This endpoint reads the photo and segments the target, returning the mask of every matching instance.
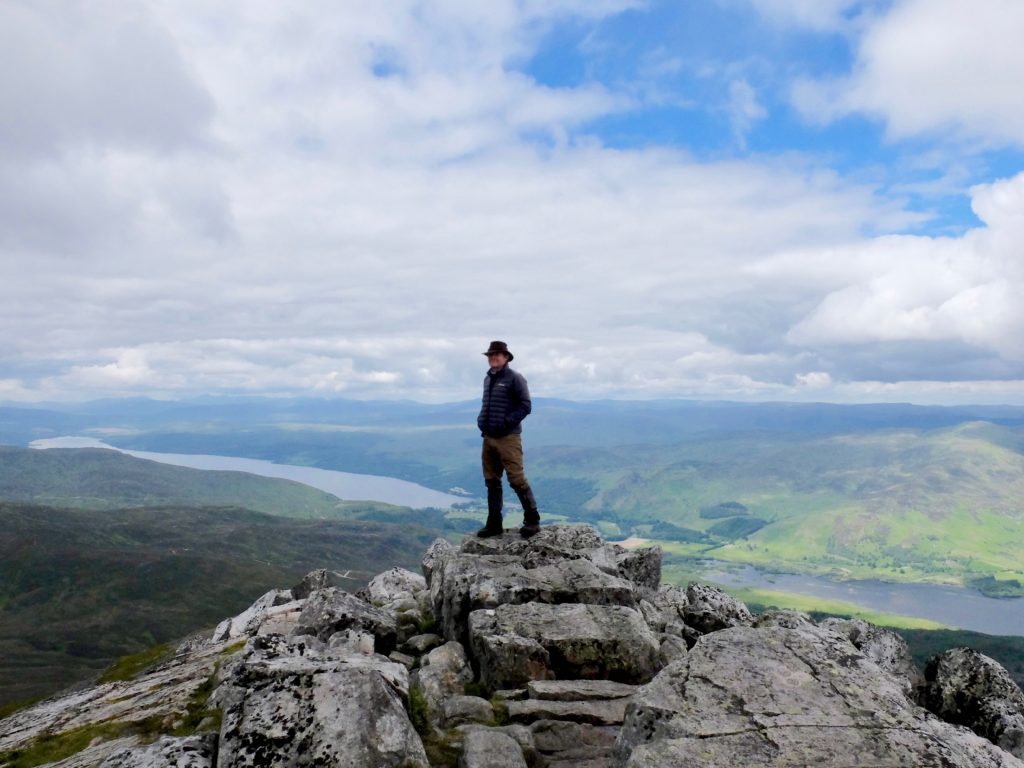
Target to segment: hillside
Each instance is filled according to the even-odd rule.
[[[114,658],[183,636],[240,610],[266,589],[292,583],[314,567],[329,567],[347,574],[355,589],[374,573],[395,565],[414,565],[435,533],[421,528],[354,521],[310,521],[279,518],[235,508],[204,508],[169,507],[115,510],[73,510],[0,502],[0,706],[45,695],[105,668]]]
[[[37,450],[0,446],[0,499],[13,501],[80,509],[111,509],[133,506],[171,505],[194,506],[239,506],[258,511],[290,517],[315,518],[342,516],[342,502],[335,496],[292,481],[266,478],[239,472],[195,470],[139,459],[111,450],[89,448]]]
[[[825,437],[744,435],[662,447],[633,446],[604,449],[540,449],[535,465],[540,488],[545,479],[586,478],[592,483],[590,497],[582,501],[586,516],[629,533],[662,541],[669,552],[754,564],[780,570],[830,574],[846,577],[973,582],[985,578],[998,580],[1011,594],[1013,580],[1024,581],[1024,568],[1019,555],[1024,548],[1024,455],[1018,449],[1021,431],[989,424],[970,423],[928,432],[905,430]],[[667,535],[659,520],[676,526]]]
[[[538,398],[524,432],[528,471],[546,520],[579,520],[594,523],[609,537],[639,536],[662,544],[673,560],[711,558],[781,570],[834,577],[958,583],[978,587],[991,596],[1024,595],[1024,571],[1018,553],[1024,550],[1024,409],[1009,407],[925,407],[906,405],[747,404],[674,401],[578,403]],[[70,421],[123,447],[145,450],[230,455],[397,477],[442,490],[457,486],[480,493],[479,438],[473,426],[474,402],[435,405],[331,400],[261,401],[157,403],[147,401],[85,404],[61,414],[54,410],[14,414],[17,409],[0,409],[0,426],[40,435],[58,433]],[[478,508],[466,514],[478,520],[483,513]],[[732,503],[742,514],[725,515]]]

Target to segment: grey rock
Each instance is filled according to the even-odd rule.
[[[396,648],[397,624],[395,618],[386,612],[372,606],[343,590],[331,587],[312,592],[307,599],[292,634],[298,635],[305,634],[325,640],[335,633],[348,629],[356,629],[370,633],[375,637],[377,653],[387,654]]]
[[[659,643],[637,610],[623,606],[530,603],[523,605],[501,605],[497,609],[476,611],[470,615],[471,647],[479,665],[481,681],[488,689],[516,687],[528,681],[553,677],[565,679],[609,679],[628,683],[647,682],[660,668]],[[505,651],[521,656],[524,648],[534,649],[533,645],[514,642],[517,637],[534,642],[547,652],[547,662],[540,653],[527,653],[522,674],[508,674],[507,670],[515,669],[516,658],[502,658]]]
[[[955,648],[947,651],[929,660],[924,673],[925,683],[921,692],[921,703],[932,712],[949,722],[965,726],[1018,758],[1024,758],[1024,694],[1003,667],[993,659],[969,648]]]
[[[796,629],[804,627],[814,627],[815,623],[808,614],[799,611],[791,610],[770,610],[756,617],[752,626],[759,627],[764,627],[775,626]]]
[[[557,524],[542,526],[540,532],[529,539],[524,539],[513,532],[503,536],[481,539],[471,535],[466,537],[461,548],[463,552],[482,555],[487,554],[505,554],[522,557],[531,553],[543,552],[555,557],[582,556],[585,551],[604,546],[604,540],[596,530],[588,525]]]
[[[519,746],[526,761],[529,766],[539,766],[541,762],[534,744],[533,735],[529,727],[521,724],[509,724],[501,726],[489,726],[476,723],[468,723],[455,727],[454,731],[448,731],[449,735],[454,735],[455,740],[463,740],[468,733],[480,730],[505,734],[513,739]]]
[[[290,590],[271,590],[259,598],[247,609],[233,618],[220,623],[215,630],[212,639],[216,642],[255,635],[267,615],[268,609],[293,601],[293,596]]]
[[[426,551],[421,561],[421,566],[428,588],[431,586],[433,573],[446,554],[456,551],[456,548],[444,538],[437,538],[431,544]]]
[[[648,590],[657,591],[660,585],[661,573],[662,549],[657,546],[626,549],[616,545],[608,545],[616,553],[616,572],[619,576]]]
[[[416,658],[400,652],[398,651],[394,651],[387,657],[392,661],[401,664],[411,671],[416,666]]]
[[[508,702],[508,716],[513,722],[528,723],[538,720],[555,719],[597,725],[617,725],[623,722],[629,698],[621,698],[609,700],[577,701],[554,701],[535,699]]]
[[[343,589],[352,585],[355,580],[339,572],[325,569],[317,569],[309,573],[297,584],[290,590],[294,599],[304,599],[314,592],[318,590],[334,587]]]
[[[686,624],[703,634],[737,626],[750,626],[753,622],[753,616],[743,603],[733,598],[720,589],[707,585],[692,583],[687,586],[687,604],[683,609],[683,617]]]
[[[537,640],[513,634],[500,634],[492,624],[482,624],[483,630],[473,638],[473,653],[480,670],[479,683],[488,691],[525,686],[530,680],[540,680],[553,677],[550,654]]]
[[[412,684],[422,692],[427,703],[431,720],[436,726],[443,721],[444,703],[447,699],[464,693],[465,685],[473,680],[473,673],[464,649],[459,643],[452,641],[431,651],[420,659],[420,667],[412,673]]]
[[[688,644],[686,640],[681,637],[662,633],[659,637],[659,657],[662,667],[666,666],[686,654],[688,650]]]
[[[561,701],[578,701],[603,700],[629,697],[637,690],[637,686],[620,683],[609,680],[553,680],[551,681],[531,681],[527,686],[529,698],[544,700]]]
[[[339,657],[336,650],[309,636],[289,637],[271,636],[250,639],[241,661],[226,684],[235,693],[223,696],[224,712],[217,765],[222,767],[281,765],[341,765],[371,768],[394,766],[427,768],[428,764],[423,746],[406,713],[408,678],[406,669],[381,657],[358,654]]]
[[[609,749],[615,746],[618,729],[613,726],[603,726],[559,720],[537,720],[530,725],[536,750],[548,755],[569,753],[582,747],[591,748]]]
[[[511,555],[478,555],[454,552],[443,555],[434,573],[431,583],[434,616],[438,618],[444,635],[451,639],[465,640],[469,613],[478,609],[532,602],[553,604],[562,603],[584,603],[602,605],[636,605],[636,587],[630,582],[607,573],[585,558],[562,559],[532,564]]]
[[[356,629],[348,629],[334,633],[327,643],[334,653],[339,656],[357,654],[370,655],[375,652],[376,641],[372,634]]]
[[[601,726],[557,720],[539,720],[530,725],[534,733],[534,740],[545,766],[556,768],[611,768],[615,765],[614,756],[614,747],[618,728],[614,726]]]
[[[846,639],[829,630],[810,626],[793,629],[779,626],[749,627],[739,626],[704,635],[686,656],[670,665],[631,698],[617,746],[620,763],[628,768],[739,765],[802,766],[815,765],[852,766],[1021,766],[1020,762],[973,734],[942,722],[908,701],[899,682],[870,661]]]
[[[163,737],[153,744],[142,747],[136,747],[118,751],[99,764],[101,768],[213,768],[216,754],[216,733],[203,733],[183,738]]]
[[[670,613],[657,606],[647,599],[641,599],[637,606],[641,613],[645,621],[652,630],[657,633],[663,633],[669,621],[673,618]]]
[[[907,694],[911,695],[922,683],[923,679],[913,660],[907,643],[901,636],[890,630],[878,627],[860,619],[848,619],[828,618],[819,623],[822,627],[837,632],[848,639],[869,659],[881,668],[901,681]]]
[[[511,736],[496,729],[476,729],[466,733],[459,762],[459,768],[528,768],[521,747]]]
[[[445,643],[444,638],[436,634],[430,633],[426,634],[421,634],[411,637],[403,643],[402,650],[408,653],[416,655],[422,655],[428,651]]]
[[[445,700],[443,707],[443,716],[445,727],[452,727],[470,722],[481,723],[492,723],[494,719],[494,711],[490,702],[480,697],[463,695],[456,695]]]
[[[276,634],[288,634],[296,627],[306,600],[296,600],[268,608],[256,631],[257,635]]]
[[[404,598],[414,600],[414,594],[426,588],[426,581],[424,577],[402,568],[395,567],[377,575],[367,585],[366,590],[371,601],[375,603],[391,603]]]

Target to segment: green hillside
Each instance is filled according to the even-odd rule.
[[[258,511],[290,517],[323,518],[345,516],[348,510],[336,496],[293,481],[260,477],[242,472],[196,470],[135,458],[115,451],[102,449],[58,449],[36,450],[0,446],[0,499],[69,508],[110,509],[133,506],[172,505],[195,506],[239,506]]]
[[[397,526],[364,521],[308,521],[280,518],[234,508],[199,509],[178,507],[94,511],[60,509],[0,502],[0,708],[12,702],[37,698],[104,669],[113,659],[173,640],[238,613],[268,589],[290,586],[311,569],[325,567],[349,573],[354,588],[361,586],[373,575],[396,565],[418,570],[420,557],[437,532],[407,525]]]
[[[710,557],[777,569],[858,578],[945,581],[976,584],[993,593],[1018,594],[1024,576],[1024,455],[1020,451],[1020,430],[980,423],[926,432],[907,430],[824,436],[737,435],[669,446],[629,446],[604,449],[545,448],[535,453],[534,470],[539,489],[546,482],[571,476],[591,480],[595,491],[581,502],[581,517],[613,525],[626,534],[656,538],[674,555]],[[658,536],[666,521],[686,535]],[[736,503],[736,515],[722,514]]]

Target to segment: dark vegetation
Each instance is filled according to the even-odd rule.
[[[747,515],[749,511],[747,507],[739,502],[731,501],[708,506],[701,507],[699,511],[699,517],[706,519],[719,519]]]
[[[236,508],[195,508],[173,507],[97,511],[57,509],[16,503],[0,503],[0,706],[37,698],[102,671],[116,658],[176,639],[241,611],[266,590],[291,585],[312,568],[327,567],[348,573],[354,589],[394,564],[418,570],[420,556],[438,532],[414,525],[393,526],[371,521],[305,521],[270,516]]]
[[[260,477],[242,472],[200,471],[136,458],[107,449],[58,449],[36,450],[0,446],[0,499],[69,508],[106,509],[163,504],[191,506],[241,506],[252,510],[293,517],[320,518],[344,516],[343,506],[337,497],[296,482]]]
[[[708,534],[727,539],[741,539],[750,536],[768,524],[766,520],[750,517],[730,517],[716,523],[708,528]]]

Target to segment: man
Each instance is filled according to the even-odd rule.
[[[536,502],[524,472],[521,421],[533,410],[526,379],[507,365],[514,357],[504,341],[493,341],[486,352],[489,368],[483,384],[483,400],[477,423],[483,437],[482,458],[483,474],[487,489],[488,513],[486,524],[476,535],[483,538],[503,534],[502,515],[503,498],[502,475],[507,472],[510,485],[516,493],[524,509],[524,521],[519,533],[527,539],[540,531],[540,520]]]

